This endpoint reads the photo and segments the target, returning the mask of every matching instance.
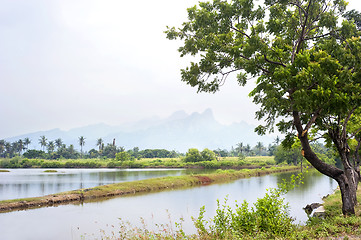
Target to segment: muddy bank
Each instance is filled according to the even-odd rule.
[[[73,203],[93,200],[118,196],[156,191],[160,191],[170,189],[174,189],[184,187],[189,187],[223,182],[237,179],[263,175],[280,172],[294,171],[300,168],[296,167],[290,167],[276,167],[265,169],[245,169],[238,171],[222,171],[218,173],[208,174],[166,177],[143,180],[130,182],[125,182],[95,187],[94,188],[82,189],[49,195],[41,197],[22,199],[8,200],[0,201],[0,212],[7,212],[17,210],[22,210],[32,208],[36,208],[48,206],[55,206],[61,204]]]

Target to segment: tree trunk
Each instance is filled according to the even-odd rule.
[[[312,152],[308,151],[304,152],[306,158],[311,164],[314,167],[320,172],[328,176],[337,181],[341,192],[342,202],[342,211],[344,215],[354,215],[355,212],[354,208],[357,203],[356,193],[359,179],[357,172],[353,168],[349,168],[344,170],[339,169],[323,162],[315,155],[311,149]]]
[[[334,136],[333,141],[337,148],[342,162],[345,170],[340,169],[336,167],[326,163],[319,159],[310,146],[309,141],[307,134],[307,129],[305,130],[303,129],[300,118],[298,112],[294,111],[293,114],[294,120],[294,124],[297,130],[300,141],[303,148],[302,152],[305,158],[310,162],[313,167],[323,174],[328,176],[337,181],[341,191],[342,203],[342,211],[344,215],[354,215],[355,213],[354,207],[357,203],[356,192],[359,180],[359,176],[355,170],[350,164],[349,158],[350,156],[348,147],[346,139],[336,139],[336,134],[330,134]]]
[[[336,180],[337,181],[340,188],[342,200],[342,211],[344,215],[353,215],[356,213],[355,212],[354,208],[357,203],[356,193],[357,189],[357,184],[358,180],[357,173],[352,169],[348,169],[350,170],[345,170],[344,174],[340,175]]]

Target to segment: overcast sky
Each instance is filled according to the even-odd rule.
[[[184,110],[188,113],[201,112],[208,108],[212,109],[217,120],[225,124],[243,121],[253,124],[258,124],[254,119],[254,112],[258,109],[247,95],[253,86],[238,87],[234,77],[230,77],[219,93],[213,94],[197,94],[195,89],[180,81],[180,69],[188,64],[191,59],[181,59],[177,51],[180,42],[167,40],[164,33],[166,26],[180,26],[186,19],[186,9],[196,4],[198,0],[139,0],[135,1],[115,0],[0,0],[0,139],[27,133],[55,128],[68,129],[102,122],[112,125],[116,125],[155,116],[166,117],[178,110]],[[350,7],[361,11],[361,3],[355,0],[351,0]]]

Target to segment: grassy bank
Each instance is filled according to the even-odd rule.
[[[204,185],[213,183],[217,183],[254,176],[259,176],[273,173],[289,171],[295,171],[298,167],[290,166],[285,166],[283,167],[276,167],[256,169],[230,170],[219,170],[215,173],[210,174],[192,175],[169,177],[156,178],[152,179],[106,185],[87,189],[83,189],[54,194],[42,197],[26,199],[20,199],[0,201],[0,211],[10,211],[14,210],[47,206],[72,202],[78,202],[90,200],[98,198],[103,198],[124,195],[171,189],[183,187],[189,187],[199,185]]]
[[[198,232],[197,234],[187,235],[183,232],[181,225],[176,224],[176,228],[170,224],[160,224],[158,230],[148,230],[146,226],[140,228],[132,226],[129,223],[121,222],[119,230],[115,228],[113,234],[109,235],[104,234],[101,239],[143,239],[147,240],[154,239],[187,239],[191,240],[238,239],[293,239],[346,240],[352,240],[361,239],[361,205],[356,206],[356,216],[344,217],[341,210],[341,202],[340,191],[336,192],[324,199],[324,206],[326,210],[326,218],[310,218],[305,226],[296,225],[292,223],[292,219],[282,214],[273,215],[272,213],[282,213],[282,205],[277,205],[280,199],[278,195],[272,195],[272,191],[263,198],[259,199],[256,205],[257,210],[256,214],[267,213],[262,218],[268,219],[269,229],[264,230],[264,221],[255,226],[251,226],[250,222],[255,218],[249,218],[252,211],[242,206],[236,210],[237,213],[232,212],[231,219],[226,217],[229,212],[227,206],[222,205],[217,210],[216,216],[211,221],[214,225],[210,228],[204,228],[202,214],[202,209],[198,218],[193,220]],[[357,195],[359,202],[361,198],[360,184]],[[287,221],[278,221],[282,218]],[[275,229],[282,230],[278,232]],[[231,229],[234,224],[235,228]]]
[[[212,161],[206,161],[190,163],[191,162],[184,162],[182,158],[148,158],[136,159],[129,161],[117,161],[114,159],[62,159],[58,160],[36,159],[30,159],[18,157],[7,159],[0,159],[0,168],[155,168],[153,167],[162,168],[189,168],[228,169],[238,169],[254,167],[254,168],[268,166],[272,166],[276,164],[273,156],[256,156],[254,157],[248,157],[242,160],[241,160],[236,157],[227,157]]]

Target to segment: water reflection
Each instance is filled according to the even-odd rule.
[[[44,169],[11,169],[10,172],[2,173],[0,175],[0,200],[34,197],[83,188],[87,188],[119,182],[141,180],[151,178],[169,176],[179,176],[179,175],[195,173],[204,171],[203,170],[191,169],[186,170],[182,169],[57,169],[58,173],[48,173],[44,172]]]
[[[267,188],[274,187],[284,178],[291,178],[289,173],[278,174],[242,179],[228,183],[208,185],[185,189],[180,189],[154,193],[109,199],[99,202],[85,203],[81,205],[67,205],[0,214],[0,221],[1,235],[3,239],[81,239],[81,236],[87,233],[86,239],[94,239],[93,235],[99,238],[99,232],[101,228],[110,234],[112,230],[117,231],[120,218],[138,226],[143,226],[140,220],[142,216],[149,228],[160,223],[169,223],[169,214],[173,223],[184,217],[184,230],[188,233],[195,232],[190,216],[198,217],[200,207],[205,206],[206,210],[205,218],[213,217],[217,207],[216,200],[220,198],[221,204],[228,195],[228,202],[233,208],[236,200],[240,202],[244,200],[253,203],[260,197],[264,196]],[[290,203],[291,215],[299,221],[304,221],[308,218],[302,209],[306,204],[321,201],[321,197],[332,192],[338,186],[327,177],[316,172],[309,172],[305,177],[305,185],[290,192],[285,196]],[[16,231],[21,226],[22,231]],[[110,225],[116,226],[115,230]]]

